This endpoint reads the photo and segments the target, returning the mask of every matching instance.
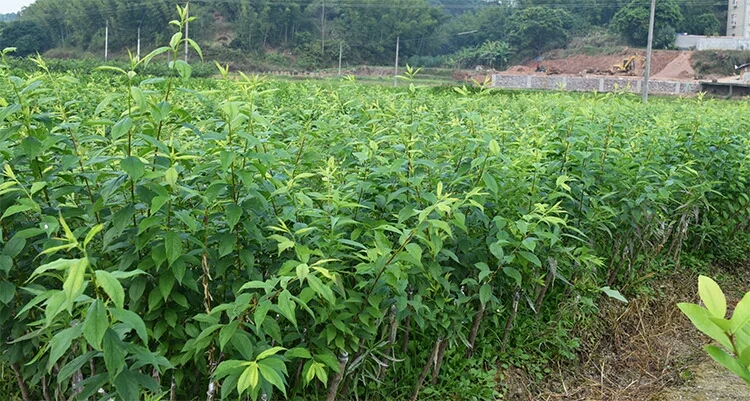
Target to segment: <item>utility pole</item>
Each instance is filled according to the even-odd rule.
[[[396,52],[395,64],[394,75],[394,87],[398,86],[397,85],[398,68],[399,56],[399,51],[400,37],[398,36],[397,35]]]
[[[189,38],[188,34],[189,20],[188,22],[189,16],[189,1],[186,5],[186,10],[185,35],[185,41],[184,56],[184,60],[187,64],[188,60],[188,38]]]
[[[655,4],[656,0],[651,0],[650,15],[648,37],[646,60],[646,65],[644,75],[643,91],[642,98],[643,102],[648,102],[648,88],[650,71],[651,63],[653,35],[655,19]]]
[[[104,58],[105,64],[108,60],[108,30],[109,32],[108,23],[108,19],[106,20],[105,31],[105,43]]]
[[[343,42],[340,42],[339,56],[338,65],[338,75],[341,76],[342,74],[342,58]]]
[[[140,24],[137,29],[137,60],[140,60],[141,50],[140,52],[141,44],[140,35],[141,29]]]
[[[321,22],[321,53],[325,55],[325,0],[322,1]]]

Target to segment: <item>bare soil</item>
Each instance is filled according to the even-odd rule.
[[[554,74],[573,76],[598,75],[611,75],[610,71],[614,65],[621,64],[624,59],[634,55],[645,57],[645,50],[624,47],[618,54],[593,56],[585,55],[577,55],[561,58],[554,58],[554,55],[540,61],[530,60],[521,65],[511,67],[503,73],[523,75],[545,75],[545,73],[535,72],[537,64],[546,67],[547,75]],[[661,50],[656,50],[652,52],[651,77],[674,80],[693,80],[695,75],[691,63],[692,52]],[[637,61],[636,70],[630,75],[642,75],[644,68],[643,62]]]
[[[697,302],[697,275],[683,270],[669,278],[658,281],[655,296],[645,296],[630,300],[627,305],[607,299],[601,310],[599,322],[592,327],[581,328],[579,333],[572,333],[583,340],[578,363],[559,366],[543,385],[533,389],[524,386],[512,389],[509,400],[628,401],[724,401],[750,401],[750,391],[743,381],[734,376],[707,356],[701,347],[710,343],[708,338],[696,330],[675,305],[680,302]],[[729,305],[735,304],[750,287],[748,278],[718,282],[726,291]]]

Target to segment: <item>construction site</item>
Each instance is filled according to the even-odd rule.
[[[530,60],[523,64],[511,67],[504,71],[491,73],[493,87],[511,89],[588,91],[605,92],[621,91],[637,93],[642,92],[643,78],[645,67],[645,51],[626,48],[617,54],[592,56],[586,55],[576,55],[557,58],[553,56],[536,60]],[[652,53],[649,81],[649,92],[656,94],[689,95],[701,92],[716,96],[744,96],[750,94],[750,74],[746,74],[747,65],[735,66],[737,75],[697,77],[691,61],[694,51],[677,51],[659,50]]]

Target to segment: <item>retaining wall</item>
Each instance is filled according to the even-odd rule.
[[[628,91],[640,94],[642,86],[642,79],[638,78],[610,77],[576,77],[553,75],[555,76],[533,76],[492,74],[492,86],[497,88],[514,89],[535,89],[598,92]],[[663,94],[690,94],[697,93],[701,88],[700,84],[696,82],[657,80],[649,80],[649,92]]]
[[[684,50],[750,50],[750,38],[730,37],[711,37],[696,35],[677,35],[675,42],[675,46],[679,49]]]

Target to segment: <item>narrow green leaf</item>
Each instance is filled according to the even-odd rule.
[[[291,293],[287,290],[283,290],[278,297],[278,306],[283,316],[288,320],[296,327],[297,323],[295,309],[296,311],[296,303],[292,299]]]
[[[276,346],[265,350],[258,354],[258,356],[254,360],[259,361],[269,357],[273,355],[276,355],[278,352],[286,350],[286,348],[278,346]]]
[[[72,307],[74,300],[83,293],[85,273],[88,266],[88,261],[85,259],[78,259],[77,263],[70,264],[67,277],[63,284],[63,291],[66,296],[66,301],[69,307]]]
[[[183,251],[182,242],[179,237],[177,233],[173,231],[168,231],[165,235],[165,246],[167,257],[169,265],[170,265],[182,255]]]
[[[56,363],[62,356],[68,352],[73,340],[79,337],[82,333],[82,327],[80,324],[60,331],[53,336],[49,343],[50,353],[49,359],[47,365],[47,371],[50,372]]]
[[[148,344],[148,338],[145,324],[140,315],[132,311],[119,308],[108,308],[114,319],[123,323],[128,327],[135,330],[137,334],[144,344]]]
[[[492,288],[489,283],[485,283],[480,287],[479,296],[481,305],[484,307],[492,296]]]
[[[125,346],[119,338],[116,332],[112,328],[108,328],[105,333],[102,344],[102,350],[106,368],[110,375],[117,376],[125,367]]]
[[[606,286],[599,289],[609,297],[625,303],[628,303],[628,301],[619,291],[612,289],[608,286]]]
[[[232,337],[236,332],[239,325],[239,320],[235,320],[222,327],[219,336],[219,340],[220,350],[223,352],[226,344],[230,341]]]
[[[301,358],[306,359],[310,359],[313,357],[308,349],[299,347],[295,347],[285,352],[284,356],[289,359]]]
[[[533,264],[537,267],[541,267],[541,262],[539,258],[534,254],[530,252],[526,251],[519,251],[518,253],[525,259]]]
[[[520,287],[522,283],[522,276],[520,272],[516,269],[512,267],[508,266],[504,266],[506,267],[503,267],[503,273],[514,280],[517,287]]]

